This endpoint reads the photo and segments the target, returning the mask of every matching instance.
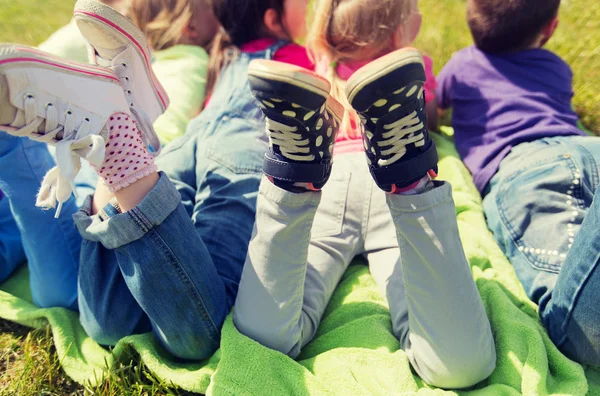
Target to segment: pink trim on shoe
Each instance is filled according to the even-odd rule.
[[[91,72],[81,68],[70,67],[62,64],[44,60],[36,58],[28,58],[22,57],[20,58],[13,58],[4,60],[0,60],[0,65],[9,63],[22,62],[31,62],[44,64],[64,69],[93,76],[104,78],[111,79],[117,82],[121,81],[115,76],[110,75]]]
[[[87,11],[75,10],[74,15],[80,14],[97,19],[108,25],[112,27],[121,33],[125,36],[132,42],[136,45],[143,55],[146,65],[147,69],[152,80],[153,87],[158,94],[161,103],[165,109],[168,107],[169,102],[165,98],[166,94],[163,89],[154,73],[152,69],[151,62],[147,54],[150,53],[149,49],[144,49],[143,46],[128,33],[117,25],[111,21],[99,15]]]

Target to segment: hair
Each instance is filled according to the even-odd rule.
[[[206,92],[210,94],[215,86],[221,71],[237,54],[239,47],[248,42],[265,36],[264,15],[268,9],[275,9],[281,17],[283,13],[285,0],[211,0],[214,13],[222,28],[216,36],[211,49]]]
[[[467,21],[476,46],[481,50],[488,53],[502,53],[525,49],[533,44],[545,26],[557,16],[561,0],[468,0]]]
[[[317,72],[327,78],[331,83],[331,94],[343,104],[346,109],[351,109],[344,92],[345,82],[337,76],[334,65],[340,61],[363,60],[370,60],[394,49],[391,41],[394,33],[407,22],[409,16],[418,11],[417,0],[320,0],[318,5],[314,11],[315,18],[307,39],[307,47],[317,67]],[[345,113],[357,118],[353,111]]]
[[[139,28],[145,35],[150,46],[155,50],[163,50],[171,47],[177,44],[181,37],[181,32],[190,22],[196,11],[200,5],[204,5],[209,6],[208,0],[130,0],[127,15]]]

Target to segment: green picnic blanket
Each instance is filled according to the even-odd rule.
[[[363,262],[357,261],[346,273],[330,303],[314,340],[306,346],[297,361],[267,348],[238,333],[229,316],[223,328],[221,348],[211,359],[197,363],[185,363],[172,359],[156,342],[151,334],[126,337],[109,352],[87,337],[80,325],[76,314],[62,308],[40,309],[31,304],[27,269],[23,268],[0,286],[0,317],[32,327],[51,325],[57,351],[65,372],[78,383],[97,383],[105,370],[136,352],[149,369],[159,377],[190,391],[218,395],[373,395],[440,394],[445,392],[430,388],[412,372],[409,362],[392,333],[388,308]],[[480,197],[456,152],[451,137],[436,135],[435,139],[440,153],[440,177],[452,183],[462,241],[494,332],[498,357],[497,367],[492,376],[472,389],[454,393],[469,395],[535,395],[558,394],[569,395],[600,394],[600,369],[583,367],[567,359],[554,347],[541,325],[536,312],[536,306],[528,300],[510,265],[494,241],[485,224]]]

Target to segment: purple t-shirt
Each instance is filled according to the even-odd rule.
[[[452,122],[455,133],[455,144],[460,155],[472,174],[475,185],[481,193],[498,169],[500,163],[513,147],[521,143],[533,141],[545,137],[573,135],[584,135],[577,127],[578,117],[571,107],[572,91],[572,73],[568,65],[552,52],[542,49],[534,49],[499,55],[487,54],[472,46],[455,53],[439,74],[436,94],[440,108],[453,108]]]

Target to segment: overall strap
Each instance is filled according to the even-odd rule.
[[[272,60],[276,52],[281,48],[286,45],[290,44],[292,42],[285,40],[278,40],[278,41],[271,45],[266,51],[266,55],[265,59]]]

